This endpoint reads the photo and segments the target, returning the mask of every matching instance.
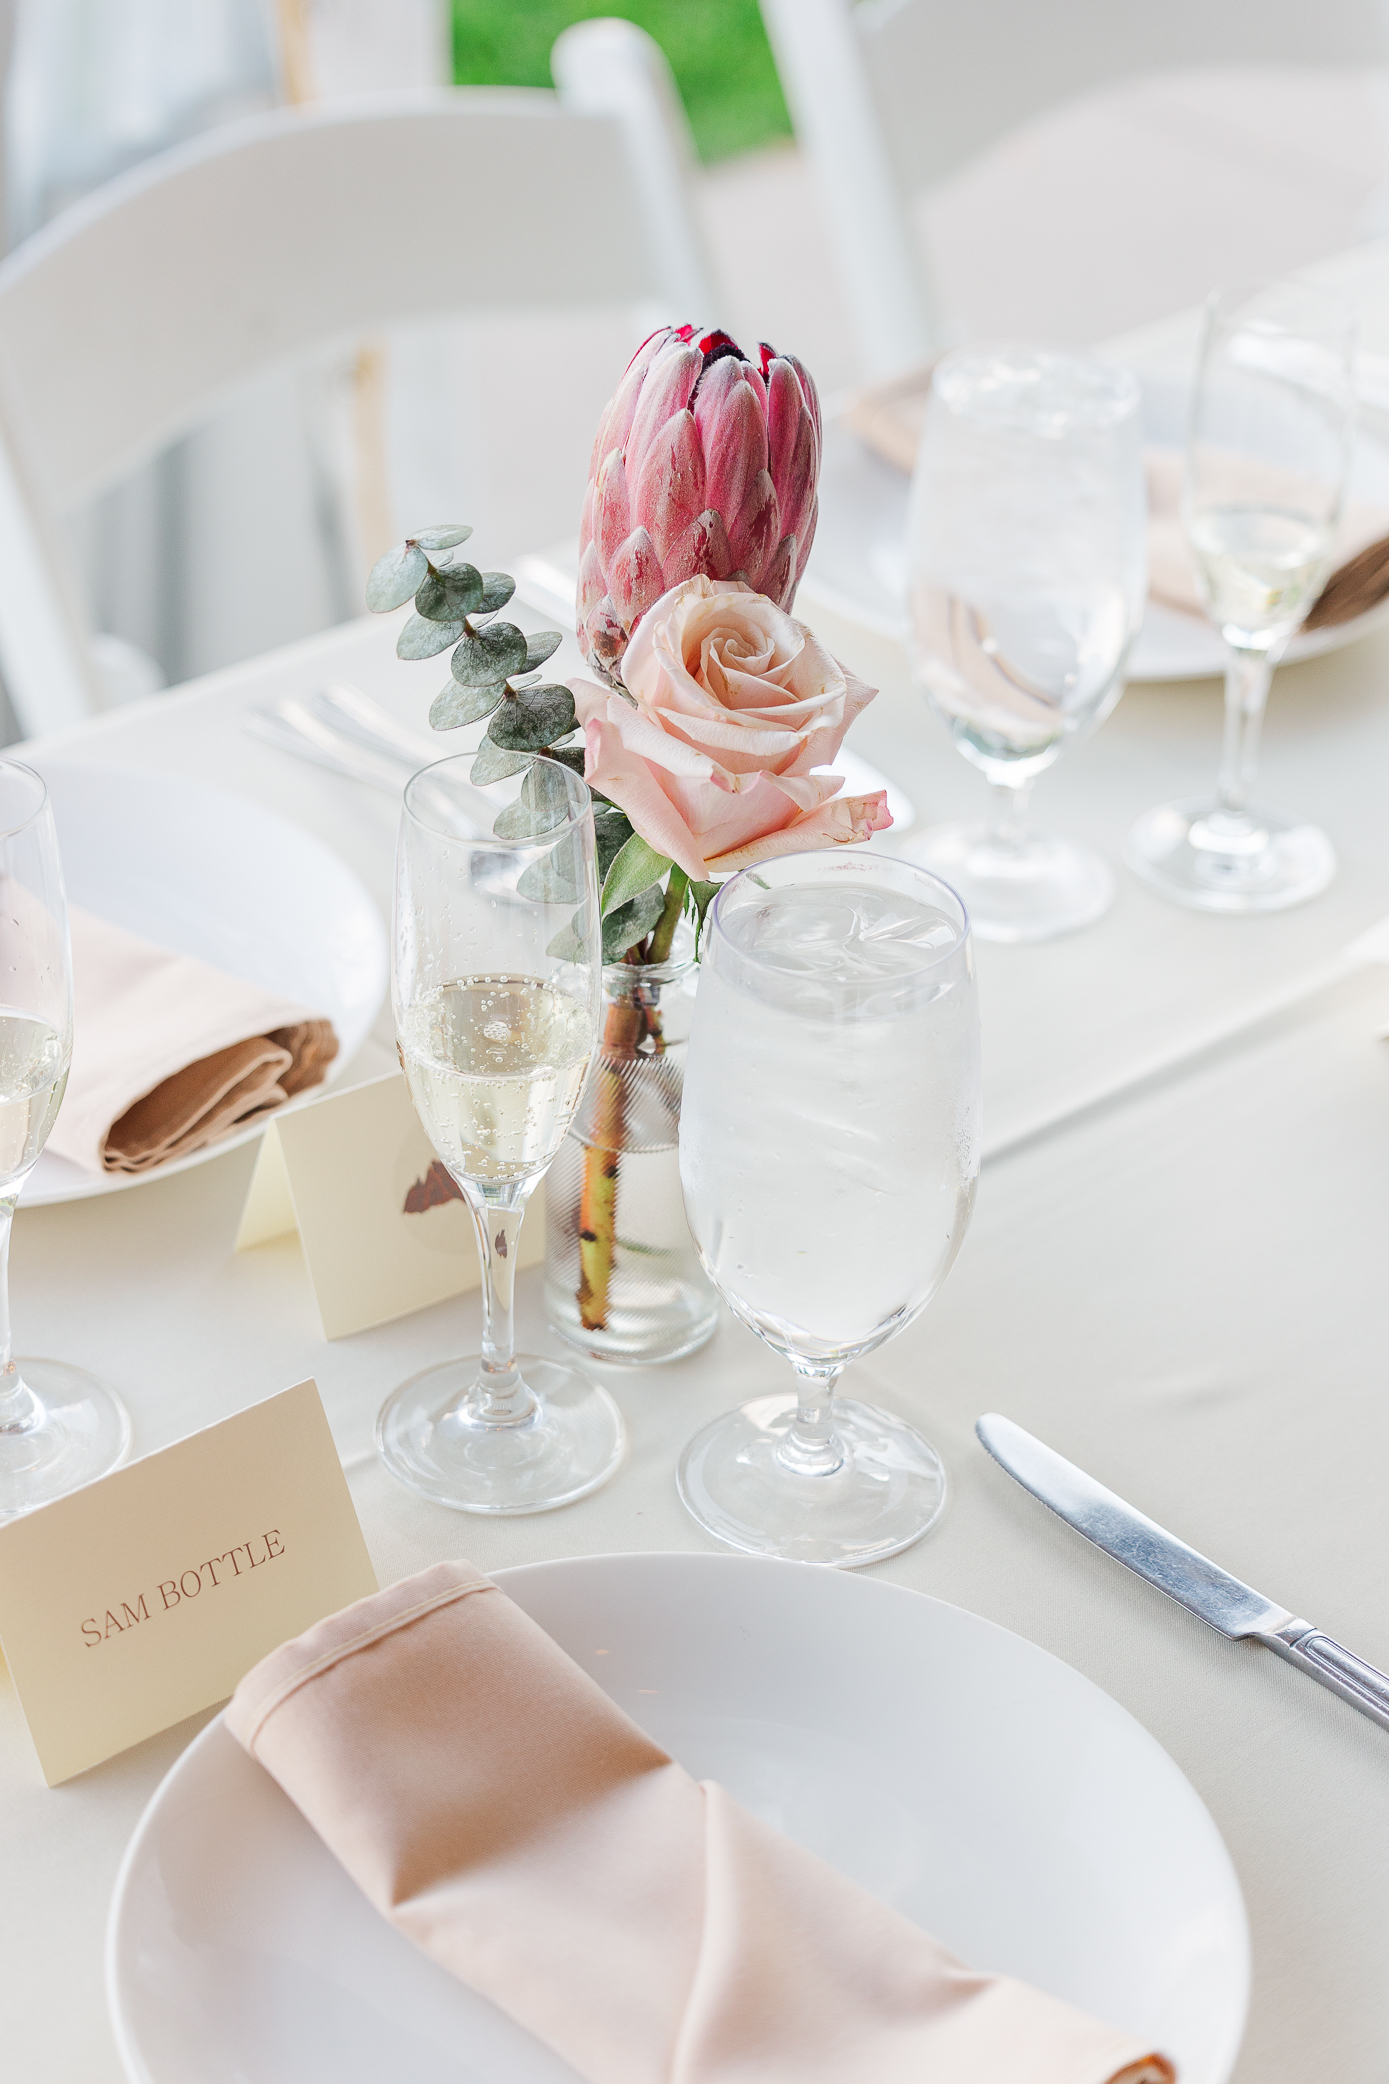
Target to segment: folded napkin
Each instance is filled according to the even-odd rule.
[[[309,1010],[192,958],[170,952],[73,906],[70,910],[75,1006],[72,1069],[48,1148],[91,1171],[138,1173],[212,1143],[321,1080],[338,1047],[331,1023]]]
[[[1344,509],[1337,535],[1333,570],[1302,626],[1307,630],[1346,622],[1368,611],[1389,593],[1389,513],[1367,504],[1350,504]],[[1148,494],[1149,595],[1164,604],[1202,617],[1205,612],[1197,584],[1196,569],[1180,515],[1185,468],[1184,453],[1170,449],[1145,448],[1144,457]],[[1268,471],[1268,497],[1274,503],[1298,504],[1297,479]],[[1232,498],[1248,483],[1248,466],[1243,464],[1231,478]]]
[[[594,2084],[1030,2084],[1172,2084],[1172,2065],[1123,2034],[1013,1980],[969,1971],[908,1920],[743,1810],[716,1784],[694,1782],[498,1588],[465,1563],[442,1563],[336,1614],[273,1653],[244,1678],[225,1714],[230,1732],[269,1770],[378,1910],[437,1962],[509,2013]]]
[[[1346,623],[1364,614],[1389,595],[1389,511],[1357,503],[1346,507],[1338,534],[1333,571],[1302,625],[1307,630]],[[1159,603],[1205,618],[1195,568],[1179,512],[1186,457],[1179,449],[1147,447],[1144,453],[1149,503],[1149,595]],[[906,473],[910,474],[923,428],[932,372],[927,367],[861,393],[846,412],[847,423],[867,446]]]

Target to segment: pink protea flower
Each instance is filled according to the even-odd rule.
[[[586,661],[610,683],[618,682],[625,648],[642,616],[666,592],[689,577],[737,578],[789,610],[814,540],[821,445],[820,407],[813,380],[797,360],[760,343],[755,365],[722,330],[699,336],[690,325],[655,332],[638,350],[598,425],[581,521],[577,632]]]

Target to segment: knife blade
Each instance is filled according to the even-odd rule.
[[[993,1412],[978,1419],[975,1432],[986,1450],[1017,1483],[1095,1546],[1229,1639],[1252,1639],[1269,1648],[1389,1730],[1389,1677],[1307,1622],[1279,1606],[1145,1516],[1011,1420]]]

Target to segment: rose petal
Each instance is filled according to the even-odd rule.
[[[679,809],[663,791],[650,765],[626,749],[618,732],[606,718],[594,716],[585,725],[585,779],[624,810],[641,836],[658,852],[672,858],[693,881],[706,879],[703,853]]]
[[[808,739],[802,757],[804,765],[798,762],[797,771],[804,772],[816,767],[827,766],[836,758],[845,735],[859,714],[875,697],[878,691],[832,660],[844,678],[844,700],[842,713],[838,721],[814,732]]]
[[[710,876],[720,875],[782,855],[865,841],[873,832],[889,828],[893,821],[886,808],[886,791],[879,791],[865,797],[836,797],[790,823],[706,860]]]

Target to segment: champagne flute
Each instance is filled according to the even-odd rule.
[[[1112,901],[1113,877],[1106,863],[1085,847],[1031,831],[1025,813],[1033,783],[1066,746],[1096,728],[1117,702],[1146,593],[1146,533],[1137,382],[1115,365],[1025,347],[953,354],[935,372],[912,488],[908,526],[911,664],[916,678],[964,757],[983,771],[990,785],[990,821],[932,827],[905,850],[961,892],[978,937],[1009,942],[1036,941],[1084,926]]]
[[[1129,832],[1124,858],[1140,879],[1176,903],[1225,914],[1281,910],[1317,895],[1335,875],[1335,854],[1327,835],[1295,815],[1249,806],[1261,727],[1274,664],[1326,584],[1349,470],[1354,418],[1355,314],[1338,295],[1295,282],[1272,282],[1218,292],[1208,308],[1192,404],[1182,514],[1203,601],[1227,644],[1224,749],[1215,797],[1164,804],[1146,813]]]
[[[694,1518],[718,1539],[752,1553],[849,1566],[875,1561],[915,1542],[942,1511],[946,1476],[935,1450],[911,1425],[875,1407],[833,1396],[842,1367],[906,1328],[926,1306],[954,1261],[970,1217],[979,1167],[980,1105],[979,1031],[968,917],[955,892],[910,861],[848,850],[781,857],[743,870],[720,890],[706,924],[680,1123],[681,1176],[689,1224],[706,1271],[735,1314],[795,1368],[800,1393],[762,1397],[710,1424],[687,1445],[678,1469],[679,1493]]]
[[[474,1223],[484,1282],[481,1355],[428,1368],[396,1389],[378,1415],[377,1444],[392,1475],[435,1502],[479,1514],[535,1512],[566,1504],[599,1486],[619,1465],[625,1440],[621,1416],[605,1390],[574,1366],[514,1353],[513,1296],[518,1240],[526,1204],[564,1140],[581,1096],[598,1033],[602,957],[591,799],[584,783],[558,762],[536,759],[490,838],[476,837],[476,798],[469,755],[442,760],[413,777],[405,792],[397,859],[392,997],[400,1058],[417,1112],[439,1157],[461,1190]]]
[[[0,759],[0,1519],[10,1519],[103,1475],[123,1459],[130,1447],[131,1425],[121,1400],[85,1370],[54,1359],[14,1359],[8,1307],[8,1255],[13,1216],[18,1196],[52,1129],[67,1083],[73,1043],[73,996],[67,912],[57,841],[45,783],[28,768],[9,758]]]

